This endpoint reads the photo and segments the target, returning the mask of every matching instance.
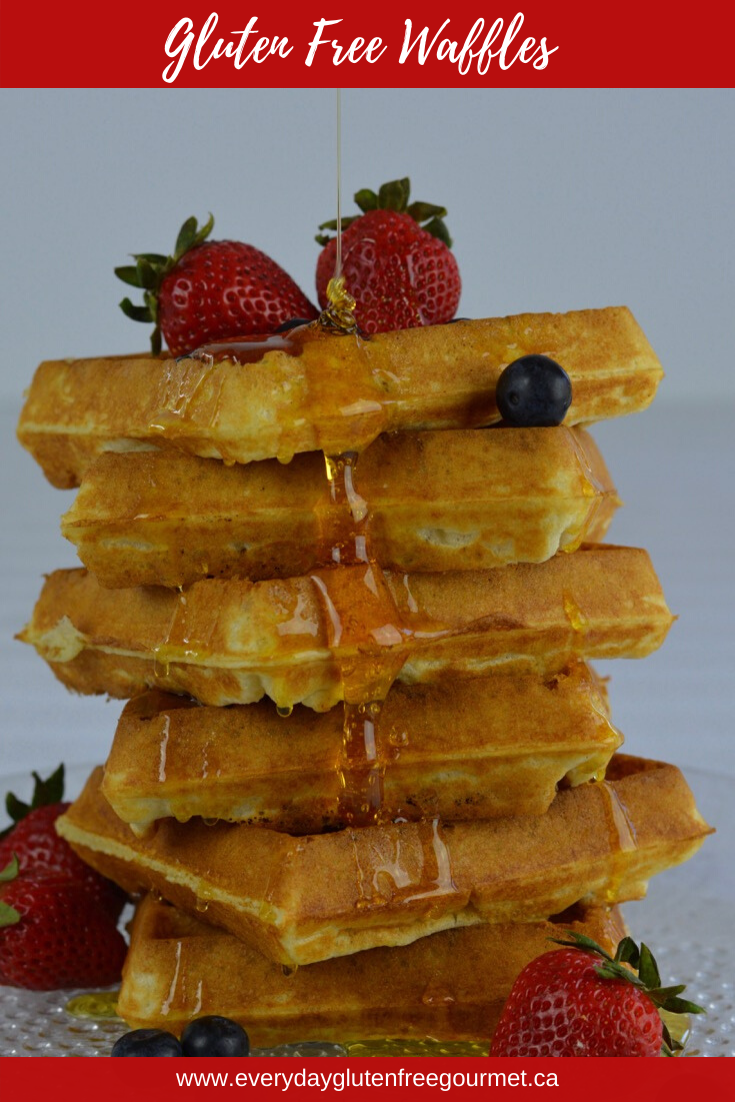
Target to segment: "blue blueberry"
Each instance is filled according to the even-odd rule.
[[[562,367],[550,358],[540,354],[531,354],[522,357],[507,366],[501,374],[496,387],[496,403],[504,421],[515,427],[556,426],[562,423],[572,401],[572,389],[569,377]]]
[[[183,1031],[181,1039],[183,1054],[188,1057],[244,1057],[249,1055],[250,1047],[248,1034],[238,1023],[225,1017],[214,1015],[200,1017],[190,1022]]]
[[[183,1055],[181,1045],[176,1037],[169,1032],[157,1029],[136,1029],[126,1033],[115,1042],[111,1052],[111,1057],[177,1057]]]

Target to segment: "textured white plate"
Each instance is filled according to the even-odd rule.
[[[688,997],[707,1008],[707,1015],[693,1018],[687,1054],[708,1057],[735,1056],[735,986],[733,974],[732,929],[735,918],[735,887],[732,858],[735,820],[735,782],[730,778],[689,771],[687,777],[706,819],[718,828],[718,834],[706,841],[701,853],[689,863],[654,880],[647,900],[627,906],[626,915],[634,937],[644,940],[655,952],[665,983],[686,982]],[[63,1007],[76,992],[35,993],[0,986],[0,1056],[106,1056],[125,1027],[117,1020],[95,1022],[71,1018]],[[339,1056],[345,1053],[339,1046],[303,1044],[256,1052],[260,1055],[297,1056]],[[89,766],[76,766],[67,770],[67,797],[74,797],[88,774]],[[28,778],[0,777],[0,795],[11,789],[22,798],[29,795]]]

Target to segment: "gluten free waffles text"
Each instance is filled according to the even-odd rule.
[[[315,32],[309,42],[298,43],[278,34],[262,33],[256,16],[251,17],[244,28],[230,31],[220,37],[216,33],[219,16],[213,11],[198,30],[192,19],[185,17],[179,20],[170,31],[165,44],[165,55],[172,59],[162,73],[165,83],[174,83],[190,53],[194,69],[202,70],[212,61],[230,59],[238,71],[248,63],[261,64],[269,58],[286,59],[296,50],[304,55],[304,66],[310,69],[317,58],[331,57],[332,66],[338,67],[345,63],[375,65],[386,53],[389,58],[398,54],[398,63],[425,65],[427,61],[447,62],[456,66],[459,74],[464,75],[474,69],[481,76],[487,73],[493,61],[504,71],[519,62],[540,71],[547,67],[550,55],[558,50],[559,46],[549,47],[546,37],[521,36],[525,16],[519,11],[507,24],[500,16],[493,21],[479,18],[468,28],[454,29],[449,18],[438,26],[413,27],[412,19],[406,19],[402,41],[389,42],[381,37],[339,38],[339,25],[343,19],[314,21]]]

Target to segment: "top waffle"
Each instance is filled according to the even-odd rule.
[[[37,369],[18,427],[18,437],[40,463],[50,481],[61,488],[77,485],[92,459],[104,451],[127,451],[172,446],[199,456],[241,463],[274,457],[286,462],[299,452],[321,450],[330,455],[363,449],[384,431],[476,427],[499,420],[493,390],[503,367],[520,356],[535,352],[550,355],[564,366],[572,381],[573,401],[565,423],[584,423],[642,410],[650,403],[664,372],[641,330],[626,307],[559,314],[529,314],[381,334],[365,342],[327,334],[315,327],[297,339],[286,334],[253,346],[217,346],[220,351],[177,361],[140,356],[48,361]]]

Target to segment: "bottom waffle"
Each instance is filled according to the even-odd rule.
[[[171,906],[148,897],[137,908],[117,1011],[131,1027],[163,1028],[178,1034],[193,1017],[218,1013],[242,1023],[256,1048],[306,1041],[343,1042],[388,1038],[437,1039],[448,1042],[490,1039],[516,976],[531,959],[554,948],[548,938],[561,937],[570,929],[588,935],[611,953],[626,931],[618,908],[574,908],[552,921],[452,929],[399,948],[379,948],[295,969],[287,969],[270,961],[232,935],[211,927]]]

